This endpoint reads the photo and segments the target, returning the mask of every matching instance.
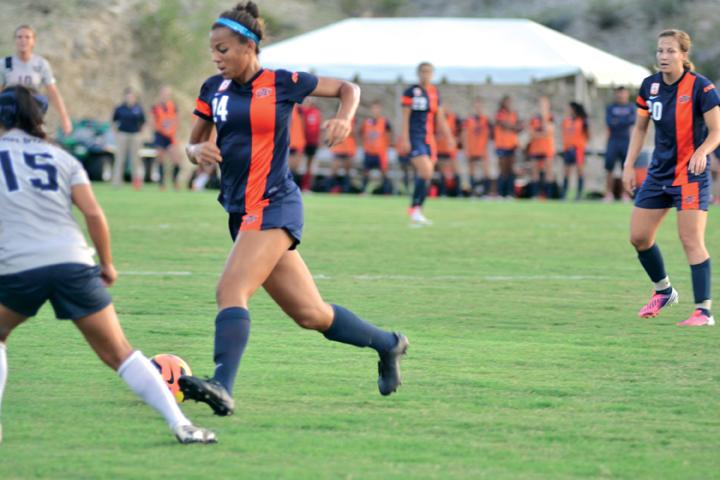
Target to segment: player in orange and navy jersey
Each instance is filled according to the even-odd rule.
[[[484,113],[483,108],[483,103],[480,98],[476,98],[473,103],[473,114],[466,119],[463,123],[462,129],[463,133],[463,145],[468,162],[471,185],[474,191],[480,183],[482,184],[482,195],[489,195],[491,187],[490,164],[488,153],[488,145],[491,135],[491,124],[488,118]],[[481,183],[478,182],[477,175],[477,164],[480,163],[483,177]]]
[[[710,256],[705,246],[705,234],[708,204],[710,200],[710,172],[708,166],[708,155],[720,145],[720,99],[716,87],[705,77],[695,72],[689,57],[692,43],[688,34],[678,30],[664,30],[658,36],[656,55],[658,72],[643,80],[636,102],[638,117],[632,133],[623,173],[623,182],[627,192],[635,195],[635,207],[632,214],[630,240],[637,251],[639,259],[654,286],[655,291],[650,301],[638,312],[641,317],[655,317],[663,307],[678,303],[678,293],[671,285],[664,267],[663,259],[655,240],[656,233],[670,208],[674,206],[677,210],[678,232],[690,265],[695,305],[694,313],[680,326],[709,326],[715,323],[711,310],[711,275]],[[655,147],[645,182],[635,191],[634,165],[643,145],[651,118],[655,127]]]
[[[352,165],[357,153],[357,142],[355,136],[355,120],[351,120],[351,133],[341,142],[330,149],[333,154],[330,174],[328,178],[328,191],[336,193],[340,192],[345,193],[349,193],[351,184],[351,173]],[[344,174],[341,178],[339,174],[342,168]]]
[[[391,124],[387,118],[383,115],[382,105],[380,101],[376,100],[371,103],[371,117],[364,120],[361,126],[360,132],[363,142],[364,157],[363,174],[363,182],[362,191],[364,192],[367,188],[370,171],[376,169],[380,171],[382,176],[382,191],[386,194],[392,193],[392,188],[387,177],[388,165],[388,150],[391,144],[392,128]]]
[[[457,155],[459,144],[459,135],[461,124],[460,118],[446,106],[445,111],[445,118],[450,130],[452,136],[450,140],[444,135],[436,133],[437,156],[438,158],[437,169],[441,176],[440,190],[439,195],[445,195],[455,196],[459,195],[461,186],[460,184],[459,169],[457,161]]]
[[[417,68],[419,83],[412,86],[405,91],[402,98],[403,114],[402,140],[403,148],[410,150],[411,161],[416,171],[415,187],[409,212],[413,225],[426,225],[432,223],[422,214],[422,207],[425,201],[437,156],[434,132],[436,114],[438,119],[438,125],[450,142],[454,141],[445,117],[445,113],[441,103],[437,89],[431,82],[434,72],[432,64],[423,61]]]
[[[577,182],[576,200],[581,200],[584,184],[584,175],[585,153],[586,147],[589,137],[588,116],[583,106],[576,102],[569,102],[567,109],[567,114],[562,123],[564,174],[562,194],[562,198],[566,198],[569,186],[569,178],[573,168],[575,167],[577,172]]]
[[[531,196],[534,197],[541,195],[549,196],[545,185],[554,182],[553,173],[553,161],[555,154],[555,142],[554,138],[555,130],[551,111],[549,98],[545,96],[541,96],[538,101],[539,103],[539,113],[530,120],[529,128],[531,137],[528,148],[528,152],[532,165],[532,171]]]
[[[172,89],[168,86],[164,86],[160,88],[159,97],[159,102],[152,106],[151,111],[154,119],[155,133],[155,139],[154,144],[157,154],[156,160],[162,168],[162,177],[160,183],[160,188],[164,190],[166,181],[169,176],[169,171],[168,158],[173,167],[172,175],[173,185],[176,190],[180,189],[179,178],[182,161],[181,154],[176,141],[176,134],[178,126],[177,109],[175,104],[172,99]]]
[[[522,129],[522,125],[516,112],[512,110],[512,102],[510,97],[506,95],[502,97],[499,108],[496,114],[494,124],[494,141],[499,162],[500,172],[498,179],[498,194],[503,197],[514,196],[515,170],[514,164],[515,156],[518,145],[518,134]]]
[[[290,153],[288,161],[290,170],[297,185],[301,187],[301,176],[299,171],[302,161],[306,143],[305,136],[303,119],[301,114],[299,105],[295,105],[293,108],[290,123]]]
[[[247,306],[255,291],[262,286],[276,303],[301,327],[322,332],[327,339],[361,347],[372,347],[380,356],[378,385],[381,395],[390,395],[400,384],[400,359],[409,345],[405,336],[380,329],[364,321],[343,307],[327,304],[322,298],[308,268],[296,248],[301,239],[303,224],[302,196],[288,169],[289,123],[292,109],[309,95],[339,98],[339,112],[325,124],[326,143],[331,147],[340,143],[351,133],[351,121],[359,104],[360,89],[349,82],[304,73],[263,69],[259,62],[259,45],[264,33],[257,5],[249,1],[223,13],[213,24],[210,35],[212,58],[220,73],[206,80],[201,89],[195,112],[198,119],[192,131],[187,153],[193,163],[219,164],[222,174],[219,200],[229,214],[229,230],[234,243],[216,290],[218,312],[215,322],[214,360],[216,367],[212,380],[205,380],[192,376],[181,376],[179,383],[185,397],[207,403],[219,415],[228,415],[234,412],[232,390],[240,360],[249,337],[250,319]],[[217,132],[217,142],[208,141],[214,128]]]

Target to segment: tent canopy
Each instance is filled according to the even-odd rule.
[[[413,18],[370,18],[366,19],[347,19],[269,46],[262,51],[262,64],[268,67],[315,72],[319,75],[359,80],[368,83],[409,83],[415,81],[417,64],[429,60],[435,67],[437,80],[455,84],[525,84],[555,78],[582,75],[600,87],[618,85],[638,86],[650,72],[644,67],[634,64],[532,21],[524,19]]]

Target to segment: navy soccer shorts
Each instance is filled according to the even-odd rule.
[[[635,195],[635,206],[639,208],[652,209],[666,209],[674,206],[677,210],[700,210],[707,211],[711,196],[711,183],[707,174],[701,180],[692,182],[679,186],[666,185],[657,181],[649,174]]]
[[[42,267],[7,275],[0,275],[0,303],[11,310],[28,317],[35,316],[44,303],[49,300],[58,319],[68,319],[77,320],[97,312],[111,304],[112,300],[101,278],[99,267],[83,264],[68,263]]]
[[[284,229],[294,241],[289,250],[294,250],[301,241],[304,219],[302,197],[299,189],[295,187],[292,191],[280,198],[271,201],[262,211],[254,212],[230,212],[228,222],[230,236],[234,242],[239,232],[255,230]]]
[[[610,140],[607,145],[605,157],[605,171],[612,172],[617,162],[619,162],[622,169],[629,146],[629,139],[627,140]]]

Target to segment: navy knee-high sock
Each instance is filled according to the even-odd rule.
[[[361,347],[371,347],[381,354],[390,350],[397,344],[397,338],[393,333],[381,329],[361,319],[352,312],[338,305],[332,305],[334,316],[333,322],[329,329],[323,333],[325,337],[330,340]]]
[[[427,192],[427,182],[423,179],[418,176],[415,180],[415,187],[412,200],[412,207],[422,206],[425,200]]]
[[[695,305],[707,311],[706,314],[709,314],[710,307],[709,302],[711,298],[711,262],[709,257],[707,260],[699,264],[691,265],[691,273]]]
[[[578,190],[576,194],[576,198],[579,199],[582,197],[582,193],[584,188],[584,177],[582,176],[578,176]]]
[[[237,307],[230,307],[222,310],[216,315],[215,328],[214,361],[216,365],[213,379],[220,383],[231,393],[239,364],[250,334],[250,320],[249,313],[245,308]]]
[[[563,187],[562,194],[562,198],[564,198],[566,197],[569,186],[569,178],[567,177],[566,176],[563,180]]]
[[[667,277],[664,264],[663,257],[657,244],[653,244],[653,246],[646,250],[642,251],[638,251],[638,258],[643,267],[653,283],[657,284]],[[671,290],[669,283],[666,288],[659,290],[655,289],[659,293],[669,293]]]

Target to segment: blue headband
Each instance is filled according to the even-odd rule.
[[[220,24],[253,41],[259,45],[260,40],[256,34],[243,25],[237,22],[227,18],[222,17],[216,20],[215,24]]]

